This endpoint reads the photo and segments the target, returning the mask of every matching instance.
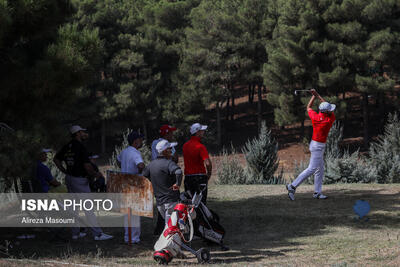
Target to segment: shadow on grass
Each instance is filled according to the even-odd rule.
[[[400,223],[400,219],[397,214],[400,197],[400,193],[389,193],[378,190],[364,190],[336,189],[324,191],[330,198],[323,200],[312,199],[311,193],[296,193],[296,201],[290,201],[285,194],[270,196],[260,196],[232,201],[222,201],[215,199],[209,199],[209,207],[220,215],[221,221],[227,232],[225,242],[232,250],[224,252],[220,251],[218,246],[210,247],[212,254],[212,263],[243,263],[256,262],[268,257],[279,257],[290,251],[297,251],[301,252],[303,243],[294,239],[301,237],[313,237],[317,238],[329,232],[331,227],[348,227],[356,229],[368,229],[375,230],[383,228],[397,228]],[[83,256],[89,263],[91,258],[111,258],[116,259],[142,257],[151,257],[153,250],[153,246],[157,238],[152,235],[153,229],[153,220],[146,218],[142,218],[142,241],[140,245],[127,246],[123,242],[123,228],[113,228],[103,229],[107,233],[113,234],[115,238],[109,241],[95,241],[89,236],[77,242],[72,242],[56,244],[51,241],[52,234],[43,229],[0,229],[0,240],[13,240],[15,245],[15,236],[19,233],[35,233],[38,238],[31,240],[23,240],[10,251],[11,255],[18,258],[49,259],[67,259],[72,256],[76,257]],[[353,211],[353,205],[357,199],[367,200],[371,206],[371,211],[368,222],[358,220]],[[191,244],[196,249],[207,246],[203,241],[195,241]],[[70,231],[67,229],[62,232],[65,238],[70,239]],[[180,260],[176,262],[188,264],[185,260]]]

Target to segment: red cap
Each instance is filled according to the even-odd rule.
[[[176,130],[177,130],[177,128],[169,125],[162,125],[160,128],[159,132],[161,136],[165,136],[167,133],[172,132]]]

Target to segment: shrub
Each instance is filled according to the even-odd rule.
[[[343,137],[343,126],[337,121],[335,121],[328,135],[325,151],[325,156],[329,155],[336,158],[340,158],[342,156],[342,152],[338,144],[342,141]]]
[[[371,144],[369,152],[372,164],[375,166],[377,175],[377,183],[400,183],[400,123],[397,112],[394,114],[389,114],[388,121],[385,126],[384,130],[384,134],[379,136],[377,141]]]
[[[271,131],[267,129],[265,121],[263,121],[261,127],[258,137],[251,140],[247,141],[243,150],[247,164],[245,168],[246,180],[246,184],[260,184],[283,183],[282,177],[274,177],[274,174],[278,167],[279,162],[277,154],[278,148],[277,142],[273,139],[271,135]]]
[[[223,149],[222,156],[219,163],[219,167],[217,173],[217,184],[246,184],[246,177],[244,172],[244,168],[241,165],[239,156],[236,152],[232,145],[231,153],[228,152],[227,149]]]
[[[376,173],[375,168],[368,163],[365,158],[361,156],[358,150],[350,155],[349,151],[345,150],[340,157],[336,157],[334,153],[328,153],[325,157],[325,173],[324,184],[329,184],[341,182],[344,183],[370,183],[375,181],[376,177]]]

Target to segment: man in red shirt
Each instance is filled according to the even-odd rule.
[[[311,154],[310,162],[308,168],[303,171],[292,183],[286,186],[290,200],[294,200],[295,189],[306,179],[310,176],[314,174],[314,181],[315,191],[313,195],[314,199],[325,199],[328,197],[321,193],[322,189],[322,184],[324,172],[324,154],[326,142],[329,132],[335,120],[335,116],[333,112],[335,110],[336,106],[327,102],[313,89],[310,90],[313,95],[308,104],[307,107],[308,114],[312,122],[313,130],[312,140],[309,147]],[[319,106],[319,113],[317,113],[311,108],[316,97],[318,97],[321,102]]]
[[[205,146],[201,143],[201,139],[204,135],[207,126],[196,123],[191,126],[190,131],[191,135],[191,139],[183,145],[183,154],[184,160],[185,176],[184,183],[185,191],[189,191],[193,196],[195,192],[200,193],[200,184],[208,184],[208,180],[210,179],[212,171],[212,164],[209,157],[208,152]],[[202,202],[206,205],[207,193],[207,188],[203,192]]]

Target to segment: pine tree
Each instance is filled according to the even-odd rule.
[[[271,9],[278,7],[277,20],[273,33],[273,38],[266,43],[268,58],[268,62],[264,64],[264,81],[266,85],[271,91],[267,98],[268,102],[275,107],[274,112],[275,123],[282,126],[294,123],[299,121],[303,122],[305,118],[305,112],[297,112],[303,106],[300,97],[293,95],[295,89],[307,89],[315,85],[317,68],[316,67],[316,59],[310,48],[315,40],[319,39],[320,20],[319,15],[316,10],[312,7],[312,2],[296,0],[289,1],[279,1],[276,3],[270,2]]]
[[[371,144],[369,152],[370,157],[373,164],[377,170],[377,181],[380,183],[400,183],[400,121],[397,113],[393,114],[389,114],[387,123],[385,124],[384,134],[379,136],[377,141],[372,143]]]
[[[362,93],[364,143],[367,147],[369,140],[369,117],[368,96],[374,93],[381,94],[386,91],[393,90],[394,82],[391,75],[383,75],[386,71],[391,70],[398,63],[394,61],[393,55],[398,55],[400,51],[396,40],[400,29],[396,22],[400,8],[398,1],[392,0],[375,0],[371,1],[359,0],[343,0],[341,1],[327,1],[323,2],[321,15],[324,27],[323,40],[313,46],[316,55],[320,58],[319,67],[319,85],[332,94],[348,91],[355,90]]]
[[[69,1],[60,0],[27,1],[18,0],[14,1],[0,1],[0,74],[0,122],[5,122],[16,130],[1,137],[0,146],[1,153],[0,162],[0,176],[9,179],[10,177],[29,178],[32,174],[32,165],[41,147],[56,146],[67,137],[66,124],[68,124],[79,109],[76,104],[82,93],[81,87],[94,77],[95,67],[99,62],[99,57],[102,46],[96,29],[80,28],[75,24],[68,22],[74,12],[73,7]]]
[[[279,163],[277,152],[278,150],[278,143],[273,139],[271,135],[271,131],[267,129],[265,121],[263,121],[261,127],[258,137],[251,140],[247,141],[243,150],[247,164],[245,168],[246,176],[246,184],[261,184],[282,183],[281,179],[275,179],[274,174],[278,167]]]
[[[273,5],[276,1],[254,0],[244,0],[237,11],[238,19],[242,34],[241,35],[240,40],[242,44],[241,52],[241,56],[246,63],[244,67],[246,68],[243,81],[247,83],[248,88],[249,100],[252,104],[256,88],[258,97],[257,108],[257,115],[258,129],[261,128],[262,115],[263,109],[262,92],[265,87],[263,79],[263,64],[268,60],[265,44],[268,40],[272,39],[272,33],[277,22],[275,18],[276,6]]]
[[[158,127],[160,122],[166,120],[170,122],[176,121],[185,116],[179,111],[180,105],[180,92],[176,84],[178,68],[181,56],[182,44],[185,36],[184,31],[190,22],[188,15],[191,9],[198,4],[199,0],[181,1],[154,0],[144,1],[134,1],[126,0],[120,1],[104,0],[99,1],[87,0],[83,1],[75,1],[78,8],[78,13],[74,18],[83,26],[99,29],[100,37],[104,43],[103,64],[98,68],[99,78],[88,88],[100,96],[97,107],[97,112],[100,120],[107,121],[108,129],[120,118],[124,120],[128,115],[135,124],[128,126],[141,127],[145,136],[149,138],[148,128]]]
[[[222,135],[221,112],[222,104],[227,98],[232,97],[232,93],[241,76],[242,67],[244,63],[240,54],[241,44],[239,38],[241,32],[236,15],[236,10],[240,3],[239,1],[221,0],[216,1],[204,0],[199,6],[193,9],[190,15],[191,21],[191,27],[187,28],[186,33],[187,42],[183,52],[183,60],[180,68],[187,82],[185,88],[191,88],[192,93],[188,95],[191,99],[196,101],[201,100],[206,107],[215,102],[217,129],[217,142],[220,147],[222,143]]]

